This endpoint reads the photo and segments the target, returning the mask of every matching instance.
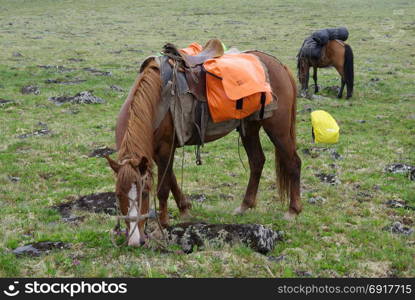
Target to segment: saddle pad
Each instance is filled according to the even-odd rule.
[[[261,63],[257,57],[251,54],[243,53],[239,54],[226,54],[218,58],[206,60],[204,66],[207,73],[206,78],[206,86],[208,103],[211,116],[214,122],[220,122],[232,119],[241,119],[250,115],[260,109],[262,105],[261,100],[263,92],[265,97],[263,105],[269,104],[272,99],[272,94],[270,85],[267,81],[267,77],[264,69]]]

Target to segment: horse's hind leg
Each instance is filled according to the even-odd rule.
[[[245,129],[245,135],[241,135],[242,142],[247,154],[249,162],[250,170],[250,176],[244,199],[240,207],[236,208],[233,214],[243,214],[247,209],[252,208],[256,206],[256,197],[259,183],[261,175],[265,161],[265,158],[260,141],[259,134],[260,125],[259,122],[247,122]]]
[[[171,176],[171,190],[177,205],[179,209],[181,218],[186,218],[190,217],[189,210],[191,208],[191,204],[187,199],[178,185],[176,177],[173,170],[172,169]]]
[[[343,92],[345,85],[346,81],[345,83],[344,71],[344,67],[341,65],[335,65],[335,67],[337,71],[341,77],[341,86],[337,96],[337,98],[342,98]]]
[[[284,128],[281,124],[290,124],[290,122],[288,114],[276,113],[274,116],[268,119],[264,120],[262,124],[265,131],[275,146],[276,156],[276,167],[279,186],[279,191],[280,197],[290,196],[289,210],[285,217],[290,219],[301,212],[302,208],[300,197],[300,186],[301,160],[296,151],[294,138],[290,133],[289,126]]]
[[[315,87],[315,91],[313,92],[317,93],[319,92],[319,88],[317,82],[317,67],[313,67],[313,78]]]
[[[343,92],[345,85],[345,81],[342,77],[341,80],[341,86],[338,93],[337,98],[340,98],[338,99],[342,98]]]

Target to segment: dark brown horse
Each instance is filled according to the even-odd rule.
[[[354,77],[353,54],[350,46],[342,41],[338,40],[330,40],[322,49],[320,59],[316,60],[310,58],[306,56],[298,56],[297,66],[298,70],[298,78],[301,85],[301,94],[306,95],[308,90],[309,74],[310,67],[313,67],[313,75],[315,90],[315,94],[319,91],[317,83],[317,68],[335,67],[341,78],[341,85],[337,97],[341,99],[345,85],[347,86],[347,94],[346,98],[351,98],[353,93]]]
[[[157,129],[153,129],[154,118],[161,98],[161,81],[159,68],[156,62],[152,60],[139,75],[119,113],[116,130],[116,142],[118,151],[118,162],[107,157],[111,167],[116,173],[116,193],[118,197],[123,215],[134,217],[147,213],[149,209],[149,196],[151,185],[153,160],[158,168],[158,179],[157,194],[159,201],[159,216],[162,226],[168,226],[167,200],[171,190],[182,217],[187,217],[191,205],[179,188],[173,169],[173,163],[174,153],[177,146],[171,114],[168,113]],[[278,109],[274,110],[272,117],[258,121],[246,121],[246,133],[241,138],[249,160],[250,176],[244,199],[234,213],[241,214],[256,205],[256,196],[265,158],[260,142],[259,131],[262,126],[275,147],[276,167],[280,198],[284,199],[289,198],[290,202],[286,218],[292,218],[301,212],[300,189],[300,183],[301,161],[296,151],[296,136],[295,132],[296,114],[296,87],[294,79],[288,68],[269,55],[259,52],[251,52],[258,57],[267,68],[272,89],[278,100]],[[133,219],[139,222],[127,221],[127,225],[130,229],[129,245],[137,246],[145,242],[144,225],[145,220]],[[213,141],[225,136],[228,132],[222,135],[205,137],[205,142]],[[133,234],[130,232],[137,227]]]

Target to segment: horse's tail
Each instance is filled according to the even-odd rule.
[[[284,65],[284,68],[287,72],[293,91],[293,96],[291,105],[290,136],[292,143],[292,149],[288,149],[285,147],[276,147],[275,156],[275,164],[277,180],[279,196],[280,200],[284,202],[290,199],[291,194],[291,190],[292,184],[295,184],[293,176],[293,172],[292,167],[288,162],[290,156],[294,155],[294,159],[298,160],[301,166],[301,162],[296,152],[296,112],[297,90],[295,79],[291,71],[288,67]],[[295,152],[293,154],[285,153],[287,151],[291,151],[291,150]],[[284,153],[280,152],[284,151]]]
[[[347,97],[351,97],[353,92],[354,78],[354,59],[353,52],[350,46],[346,44],[345,44],[344,65],[344,72],[345,80],[347,87]]]

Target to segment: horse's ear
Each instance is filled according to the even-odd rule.
[[[149,166],[149,161],[146,157],[142,157],[142,158],[138,166],[139,172],[140,170],[141,175],[144,175],[147,170]]]
[[[118,172],[120,168],[120,164],[119,164],[108,156],[107,154],[106,156],[104,156],[107,160],[110,166],[116,174],[117,172],[118,174]]]

